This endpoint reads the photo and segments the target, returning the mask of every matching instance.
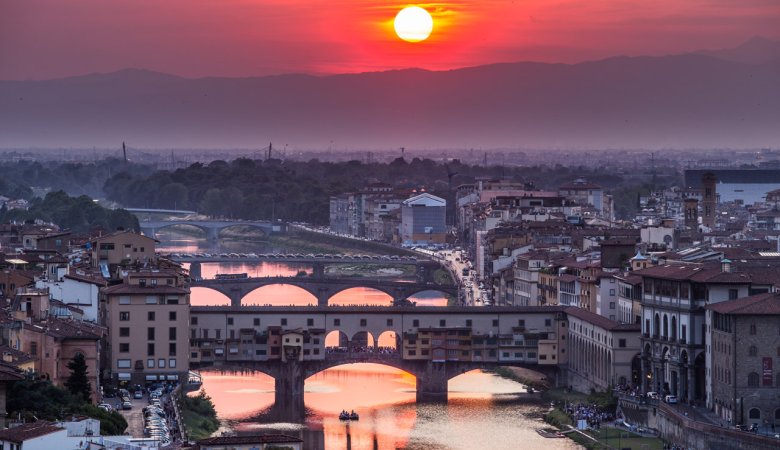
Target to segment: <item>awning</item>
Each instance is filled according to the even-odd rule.
[[[130,380],[131,378],[131,374],[129,373],[118,373],[118,379],[121,380]]]
[[[145,378],[148,381],[156,381],[158,379],[157,375],[146,375]]]
[[[28,264],[28,261],[16,258],[12,258],[10,259],[6,259],[5,261],[11,264]]]

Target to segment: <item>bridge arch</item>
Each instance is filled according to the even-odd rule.
[[[397,351],[401,351],[401,336],[399,332],[393,329],[388,329],[378,334],[376,338],[376,345],[379,347],[391,347]]]
[[[329,296],[327,300],[328,305],[333,305],[332,300],[339,295],[353,289],[366,289],[376,291],[389,296],[389,301],[388,299],[387,305],[379,305],[382,306],[388,306],[392,304],[394,298],[394,294],[391,289],[384,289],[380,287],[368,286],[360,285],[359,280],[355,285],[347,286],[342,287],[337,290],[331,291]]]
[[[187,221],[166,221],[161,223],[162,225],[157,226],[153,229],[155,234],[160,231],[174,226],[185,226],[197,228],[203,232],[205,237],[209,237],[210,230],[209,228],[199,224],[195,222]],[[155,236],[149,236],[154,238]],[[143,226],[143,223],[140,224]]]
[[[254,288],[243,294],[241,298],[241,306],[255,306],[269,304],[282,304],[277,301],[265,301],[259,300],[255,301],[250,297],[257,297],[261,295],[260,291],[267,288],[280,287],[279,297],[284,297],[290,300],[298,306],[317,305],[318,301],[316,292],[306,286],[295,283],[295,278],[291,278],[283,282],[270,282]],[[310,295],[312,298],[304,298],[299,295],[304,293]],[[291,304],[288,302],[285,306]]]
[[[416,378],[420,377],[422,372],[415,367],[413,367],[399,358],[371,359],[364,359],[346,357],[342,359],[335,359],[325,360],[315,366],[308,366],[304,372],[304,380],[308,379],[324,371],[337,367],[358,364],[374,364],[393,368],[404,372]]]
[[[227,224],[219,226],[214,226],[214,233],[216,237],[219,237],[223,231],[229,229],[239,227],[249,228],[253,228],[262,232],[263,236],[267,236],[269,233],[267,227],[259,224],[251,223],[246,223],[236,222],[238,223]]]
[[[195,286],[191,288],[190,301],[191,306],[230,306],[231,304],[230,292],[211,286]],[[218,297],[213,298],[209,295],[212,291],[225,297],[224,299]]]

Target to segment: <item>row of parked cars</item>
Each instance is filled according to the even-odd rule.
[[[164,446],[170,444],[172,439],[167,420],[166,414],[162,406],[161,397],[163,392],[162,387],[149,392],[149,405],[143,408],[144,426],[144,435],[159,441]]]
[[[169,257],[176,258],[261,258],[318,258],[341,259],[358,259],[381,260],[405,260],[416,261],[417,257],[411,256],[385,255],[378,256],[362,255],[319,254],[284,254],[280,253],[270,254],[259,254],[251,253],[247,254],[241,253],[223,253],[219,254],[201,253],[190,254],[188,253],[172,253]]]

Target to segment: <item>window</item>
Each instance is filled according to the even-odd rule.
[[[314,324],[314,319],[312,318],[308,318],[307,321],[307,326],[313,326]]]
[[[150,356],[154,356],[155,354],[155,344],[153,343],[148,343],[147,346],[147,355]]]
[[[128,296],[124,295],[126,296],[120,296],[119,299],[119,304],[122,305],[127,305],[131,303],[131,299],[130,296]]]
[[[125,311],[121,312],[119,312],[119,320],[122,321],[129,321],[130,319],[130,313]]]
[[[748,386],[751,387],[758,387],[759,385],[759,377],[758,373],[752,372],[748,374]]]
[[[179,303],[179,300],[177,296],[168,296],[166,300],[166,304],[170,305]]]
[[[232,317],[228,317],[230,318],[227,318],[227,325],[234,325],[234,319]]]
[[[193,325],[197,325],[198,323],[198,318],[196,317],[191,317],[191,324]]]
[[[755,346],[750,346],[749,349],[749,356],[757,356],[757,347]]]
[[[215,332],[216,335],[216,339],[221,339],[221,329],[216,329]]]
[[[287,320],[286,318],[282,318],[281,320],[281,324],[282,326],[286,326],[287,324]]]
[[[259,326],[260,324],[260,319],[258,318],[254,318],[253,321],[253,325],[255,326]]]
[[[610,302],[609,305],[609,309],[613,309],[614,310],[616,306],[615,303],[616,302]]]
[[[496,327],[499,326],[499,320],[497,319],[493,319],[492,322],[492,326]]]
[[[122,353],[128,353],[129,351],[129,343],[120,343],[119,346],[119,352]]]
[[[472,327],[472,321],[471,319],[467,319],[466,322],[466,327]]]
[[[749,412],[749,419],[759,419],[761,418],[761,414],[760,409],[756,408],[751,408]]]
[[[550,325],[551,327],[551,319],[545,319],[545,326],[549,327]]]
[[[148,317],[148,321],[155,321],[155,312],[153,311],[149,311],[147,315]]]
[[[117,362],[117,368],[121,369],[130,368],[131,366],[131,360],[129,359],[118,359]]]
[[[408,352],[409,356],[416,356],[416,350],[409,350]]]
[[[749,333],[752,335],[756,335],[757,333],[756,326],[755,324],[751,324],[749,328]]]
[[[334,319],[334,326],[340,326],[340,319]]]
[[[393,319],[387,319],[386,321],[386,325],[389,326],[393,326]]]
[[[414,319],[413,322],[413,327],[419,327],[419,321],[418,319]]]
[[[176,343],[174,342],[170,343],[169,344],[169,356],[176,356]]]
[[[154,368],[155,366],[155,360],[154,358],[150,358],[148,359],[147,360],[147,368]]]
[[[360,319],[360,326],[363,327],[367,326],[367,319]]]
[[[166,360],[164,359],[158,359],[158,367],[161,368],[165,368],[166,366]]]
[[[158,299],[157,296],[151,295],[147,295],[146,298],[145,303],[148,304],[156,304],[158,303]]]
[[[155,340],[155,328],[153,327],[148,327],[147,332],[147,339],[151,341],[154,340]]]
[[[609,295],[611,296],[615,296],[616,295],[615,290],[616,289],[610,289],[609,291]]]
[[[626,339],[619,339],[619,347],[621,348],[625,348],[626,346]]]
[[[177,320],[177,315],[176,311],[170,311],[169,314],[169,321],[173,321]]]
[[[439,325],[441,327],[445,327],[446,325],[446,320],[442,319],[441,318]]]
[[[177,328],[175,327],[169,327],[169,340],[176,340],[176,332]]]
[[[738,289],[729,289],[729,300],[734,300],[738,298]]]
[[[168,367],[171,368],[176,368],[176,359],[174,358],[170,358],[168,361]]]
[[[525,320],[523,319],[519,319],[518,322],[518,327],[525,327]]]
[[[120,327],[119,330],[119,336],[122,337],[129,337],[130,333],[130,328],[128,327]]]

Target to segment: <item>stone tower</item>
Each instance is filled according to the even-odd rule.
[[[716,190],[717,178],[713,173],[707,172],[702,177],[702,225],[711,229],[715,227],[717,196]]]
[[[684,223],[685,227],[694,230],[698,230],[698,199],[694,198],[684,198]]]

